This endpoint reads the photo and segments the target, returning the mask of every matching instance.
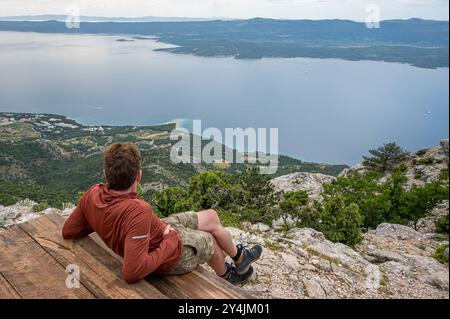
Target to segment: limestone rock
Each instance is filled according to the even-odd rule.
[[[408,273],[423,282],[434,286],[439,289],[447,291],[449,290],[449,274],[448,269],[441,264],[435,259],[430,257],[416,256],[410,256],[404,263],[410,267],[407,270]]]
[[[344,169],[338,176],[339,177],[347,176],[349,174],[353,172],[356,172],[363,173],[366,171],[366,167],[361,163],[360,163],[348,168]]]
[[[274,219],[272,222],[272,228],[277,229],[281,229],[287,226],[289,228],[294,226],[295,225],[295,221],[289,216],[284,220],[283,218]]]
[[[381,223],[376,229],[375,234],[379,236],[390,237],[398,239],[405,240],[413,238],[423,237],[423,235],[411,228],[403,225],[386,223]]]
[[[326,293],[322,287],[319,282],[313,279],[307,279],[303,281],[308,297],[315,299],[323,299],[327,297]]]
[[[322,174],[301,172],[299,173],[294,173],[278,177],[271,180],[272,185],[273,185],[276,192],[289,192],[302,190],[308,193],[309,197],[314,198],[318,198],[323,190],[323,184],[327,183],[331,183],[335,178],[335,177]]]
[[[7,227],[27,221],[40,216],[40,215],[34,212],[31,207],[27,206],[22,206],[17,204],[10,206],[0,206],[0,221],[3,226]]]
[[[440,143],[441,151],[446,154],[448,155],[449,153],[449,139],[443,139],[445,140],[441,140]]]
[[[295,255],[285,253],[281,253],[281,257],[286,266],[290,269],[294,271],[297,271],[300,267],[300,265]]]
[[[445,201],[444,201],[433,209],[428,216],[421,218],[417,223],[417,227],[416,229],[420,232],[426,234],[431,234],[435,233],[436,229],[435,223],[440,217],[444,216],[449,213],[449,201],[447,200]]]
[[[369,250],[365,256],[364,257],[364,258],[372,263],[378,264],[383,263],[390,261],[403,262],[406,258],[400,254],[393,252],[381,250],[373,249],[375,250]]]
[[[258,223],[251,226],[251,228],[252,230],[260,232],[266,232],[271,230],[271,227],[266,224],[262,223]]]
[[[419,186],[438,180],[443,170],[448,169],[449,159],[449,139],[440,141],[440,146],[427,148],[418,151],[414,153],[406,153],[404,157],[403,164],[405,164],[407,168],[406,174],[407,180],[405,184],[405,189],[410,189],[414,184]],[[367,169],[363,164],[358,164],[354,166],[343,170],[338,176],[345,176],[353,172],[365,173]],[[390,176],[389,171],[379,180],[384,181]]]

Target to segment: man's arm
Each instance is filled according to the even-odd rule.
[[[167,256],[172,254],[177,248],[177,243],[166,240],[167,236],[161,241],[160,246],[150,252],[149,251],[149,237],[151,221],[151,212],[143,212],[134,218],[125,239],[123,266],[123,278],[128,283],[133,283],[145,277],[153,272],[163,263]]]
[[[86,236],[93,232],[93,229],[91,228],[82,211],[81,204],[81,199],[78,205],[66,221],[63,226],[62,235],[64,239],[78,239]]]

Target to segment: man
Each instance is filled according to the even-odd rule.
[[[128,283],[133,283],[152,273],[163,274],[182,274],[192,271],[199,264],[207,262],[218,275],[234,284],[246,281],[253,273],[252,263],[261,256],[262,247],[257,245],[248,250],[242,244],[234,245],[230,235],[221,224],[217,213],[211,209],[198,212],[189,212],[174,214],[160,220],[155,214],[149,204],[137,198],[136,188],[142,178],[140,150],[132,143],[115,143],[106,148],[104,155],[104,173],[107,183],[93,185],[80,199],[77,207],[64,224],[61,235],[66,239],[78,239],[95,231],[102,239],[108,247],[123,258],[123,278]],[[232,257],[234,265],[225,262],[223,251]]]

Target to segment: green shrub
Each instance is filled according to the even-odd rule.
[[[275,206],[278,201],[276,194],[272,185],[270,182],[270,176],[259,174],[259,171],[257,167],[249,167],[237,177],[236,184],[235,194],[230,208],[237,212],[242,211],[239,213],[241,217],[253,223],[262,222],[270,225],[275,217]]]
[[[41,212],[51,207],[50,206],[48,203],[44,202],[42,203],[40,203],[33,206],[32,209],[35,212]]]
[[[350,246],[354,246],[362,241],[363,238],[361,229],[363,224],[363,218],[360,213],[359,207],[354,203],[347,206],[341,198],[337,197],[325,202],[320,214],[320,223],[318,227],[319,229],[329,240],[346,244]]]
[[[175,187],[171,187],[159,192],[155,192],[152,197],[152,205],[160,217],[165,217],[171,214],[180,212],[187,211],[194,209],[192,201],[191,202],[186,190],[181,188]]]
[[[61,191],[47,188],[42,186],[32,185],[24,183],[4,181],[0,181],[0,204],[7,206],[12,205],[24,199],[29,199],[35,202],[44,202],[48,203],[52,207],[61,208],[63,203],[72,201],[73,197],[66,192]]]
[[[137,196],[139,199],[143,199],[144,198],[144,194],[142,186],[140,183],[138,183],[136,188]]]
[[[302,191],[289,192],[284,194],[278,205],[278,209],[275,211],[275,218],[280,218],[284,221],[284,225],[287,229],[289,227],[288,223],[288,219],[291,218],[294,220],[296,226],[302,225],[304,227],[311,227],[312,225],[313,214],[311,213],[311,209],[307,206],[308,202],[308,196],[307,191]]]
[[[230,211],[219,211],[218,213],[222,224],[226,227],[233,227],[237,228],[241,227],[242,222],[241,221],[238,215]]]
[[[436,182],[428,183],[419,187],[414,185],[410,191],[404,191],[400,199],[400,205],[397,209],[397,214],[392,218],[392,222],[395,222],[405,224],[412,221],[414,225],[419,219],[423,217],[441,202],[449,197],[448,189],[442,181],[434,181]]]
[[[421,179],[423,176],[423,172],[421,171],[416,171],[414,177],[416,179]]]
[[[436,232],[439,233],[445,234],[449,234],[449,213],[445,214],[447,215],[442,216],[435,222]]]
[[[445,180],[443,181],[447,180],[448,182],[449,178],[449,170],[447,169],[442,169],[440,173],[439,178],[441,180]]]
[[[207,171],[199,173],[191,178],[189,181],[189,186],[188,191],[190,197],[198,209],[207,209],[211,208],[222,207],[228,204],[227,201],[233,193],[233,188],[234,182],[232,176],[222,171]]]
[[[343,177],[338,178],[330,184],[324,186],[324,191],[323,195],[325,199],[332,199],[340,196],[346,205],[355,204],[359,207],[361,215],[363,216],[365,228],[375,228],[379,223],[386,222],[408,224],[412,221],[414,224],[428,213],[440,202],[448,197],[448,181],[442,180],[437,181],[420,186],[414,186],[409,190],[405,190],[404,185],[407,179],[405,175],[406,166],[402,164],[395,168],[390,178],[384,182],[379,182],[380,174],[370,172],[366,174],[360,174],[356,173]]]
[[[77,193],[76,198],[77,198],[76,202],[78,203],[83,195],[84,195],[84,192],[81,191]]]
[[[421,159],[418,161],[417,162],[418,165],[430,165],[434,163],[435,161],[435,159],[431,157],[428,157]]]
[[[437,248],[435,252],[432,256],[434,258],[440,262],[440,263],[444,264],[448,264],[448,258],[444,253],[444,251],[449,247],[448,243],[447,245],[444,245]]]
[[[271,223],[274,217],[275,194],[267,176],[261,175],[255,170],[251,168],[236,176],[220,171],[208,171],[199,173],[191,178],[187,188],[181,188],[175,187],[160,191],[154,193],[151,200],[157,212],[164,216],[174,212],[178,212],[184,210],[199,210],[212,208],[227,214],[234,214],[233,221],[249,221],[253,223],[260,222]]]

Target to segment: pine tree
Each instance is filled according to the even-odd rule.
[[[392,169],[399,163],[404,159],[406,153],[402,148],[394,143],[388,143],[376,149],[369,150],[370,156],[363,156],[363,165],[371,169],[383,172],[383,173]]]

